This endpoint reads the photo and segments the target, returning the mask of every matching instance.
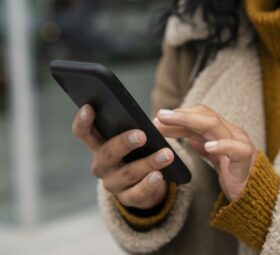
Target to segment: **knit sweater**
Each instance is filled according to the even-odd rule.
[[[279,241],[279,230],[275,232],[275,227],[278,223],[277,218],[272,221],[272,214],[279,216],[277,211],[279,202],[276,203],[279,186],[279,179],[269,160],[273,161],[276,157],[279,150],[280,140],[279,132],[280,128],[280,46],[278,42],[280,38],[280,10],[273,10],[276,1],[246,0],[246,6],[248,15],[252,23],[256,29],[261,39],[260,48],[260,54],[263,73],[265,108],[267,143],[267,147],[268,159],[261,151],[258,155],[252,173],[251,177],[245,189],[242,193],[240,199],[231,203],[227,202],[223,194],[220,195],[216,203],[211,220],[211,224],[220,229],[232,234],[259,252],[263,249],[263,254],[277,254],[277,243],[272,249],[270,244],[263,247],[264,242],[269,243],[269,239]],[[161,221],[166,217],[175,200],[176,188],[172,185],[169,191],[169,195],[165,205],[159,214],[149,218],[143,218],[135,216],[119,204],[117,200],[113,201],[120,211],[123,217],[133,226],[139,228],[148,228]],[[268,228],[272,225],[271,229]]]
[[[277,2],[279,7],[279,0],[268,0],[264,1],[260,0],[246,0],[246,7],[248,15],[260,38],[260,57],[263,71],[264,89],[264,97],[265,105],[267,138],[268,154],[270,160],[273,161],[280,148],[280,137],[279,133],[280,127],[280,8],[276,9],[275,10]]]

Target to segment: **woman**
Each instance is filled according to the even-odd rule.
[[[190,184],[176,186],[172,184],[168,185],[163,181],[160,170],[173,161],[173,153],[166,148],[148,157],[129,164],[123,164],[121,160],[128,152],[144,144],[146,140],[145,134],[139,130],[128,131],[105,142],[91,125],[94,119],[94,110],[88,105],[84,106],[73,121],[73,132],[90,147],[94,154],[92,172],[103,181],[99,184],[99,199],[102,212],[110,230],[122,247],[132,253],[177,254],[280,254],[280,217],[279,178],[276,171],[280,172],[280,137],[279,133],[280,123],[280,47],[276,37],[280,35],[280,20],[279,1],[247,0],[245,5],[247,14],[262,40],[260,51],[264,85],[262,90],[262,77],[254,33],[242,13],[243,1],[239,7],[239,1],[190,1],[175,1],[175,14],[168,19],[164,41],[164,53],[159,65],[156,84],[153,95],[154,109],[157,113],[154,123],[165,136],[171,138],[170,143],[192,171],[193,178]],[[181,138],[180,145],[174,138]]]

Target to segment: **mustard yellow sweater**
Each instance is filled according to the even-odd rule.
[[[210,224],[222,230],[232,234],[256,250],[260,251],[265,240],[271,221],[272,212],[275,205],[279,188],[279,178],[276,174],[271,163],[279,151],[280,145],[280,40],[280,7],[280,0],[245,0],[247,14],[259,36],[260,40],[259,50],[263,73],[264,94],[264,98],[266,113],[267,149],[267,157],[263,152],[259,152],[250,178],[246,187],[238,200],[229,203],[222,193],[217,200],[210,222]],[[163,207],[159,213],[150,217],[139,217],[131,213],[114,198],[115,205],[120,211],[124,218],[134,227],[140,229],[146,229],[161,221],[166,217],[176,198],[176,187],[173,183],[169,188],[168,196]]]

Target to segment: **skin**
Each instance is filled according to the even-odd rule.
[[[106,190],[116,195],[119,200],[123,205],[143,209],[151,208],[162,201],[166,193],[166,184],[161,174],[160,170],[171,163],[174,160],[172,151],[168,148],[164,148],[157,152],[145,158],[126,164],[122,163],[122,158],[131,151],[144,145],[146,141],[146,134],[140,130],[130,130],[110,139],[105,142],[92,124],[95,118],[95,114],[93,109],[89,105],[85,105],[77,114],[72,125],[72,131],[80,140],[87,144],[93,155],[94,159],[91,168],[92,174],[101,179]],[[157,159],[161,159],[159,163]]]
[[[214,165],[218,175],[220,185],[227,198],[231,201],[239,198],[248,181],[258,152],[245,131],[236,125],[228,121],[208,107],[204,106],[198,106],[191,108],[182,108],[172,111],[160,110],[155,121],[157,127],[163,135],[167,137],[187,139],[188,143],[205,158],[209,160]]]
[[[131,151],[144,145],[147,139],[145,133],[140,130],[133,130],[127,131],[106,141],[104,141],[96,129],[92,125],[95,118],[95,112],[89,105],[85,105],[80,110],[73,121],[72,130],[75,135],[88,146],[92,153],[94,159],[91,168],[93,175],[101,179],[106,190],[117,196],[119,200],[123,205],[143,209],[148,209],[153,207],[162,201],[166,194],[166,184],[160,170],[173,162],[174,156],[170,149],[164,148],[157,152],[145,158],[126,164],[122,163],[122,158]],[[223,118],[217,113],[205,106],[197,106],[190,108],[179,108],[172,111],[168,110],[160,110],[154,120],[154,124],[165,137],[187,139],[188,143],[205,158],[209,160],[215,167],[218,174],[219,182],[224,193],[230,201],[237,199],[247,184],[257,154],[257,150],[244,130]]]

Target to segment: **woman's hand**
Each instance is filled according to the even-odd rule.
[[[155,118],[154,123],[163,135],[167,137],[178,138],[187,138],[189,144],[204,157],[208,159],[215,167],[218,173],[220,185],[228,199],[231,201],[237,199],[246,185],[257,154],[257,151],[244,130],[234,124],[227,121],[214,111],[204,106],[199,106],[191,108],[180,108],[173,111],[169,110],[160,110]]]
[[[116,195],[119,200],[123,205],[143,209],[147,209],[153,207],[162,201],[166,193],[166,184],[160,171],[163,168],[171,164],[174,158],[173,152],[168,148],[164,148],[157,152],[145,158],[126,164],[122,162],[123,157],[133,150],[146,144],[146,134],[140,130],[130,130],[112,138],[105,142],[99,133],[93,126],[93,122],[95,118],[95,113],[91,106],[85,104],[81,109],[76,116],[73,123],[72,128],[73,133],[81,140],[89,146],[94,158],[93,163],[91,168],[94,175],[102,179],[105,189]]]

